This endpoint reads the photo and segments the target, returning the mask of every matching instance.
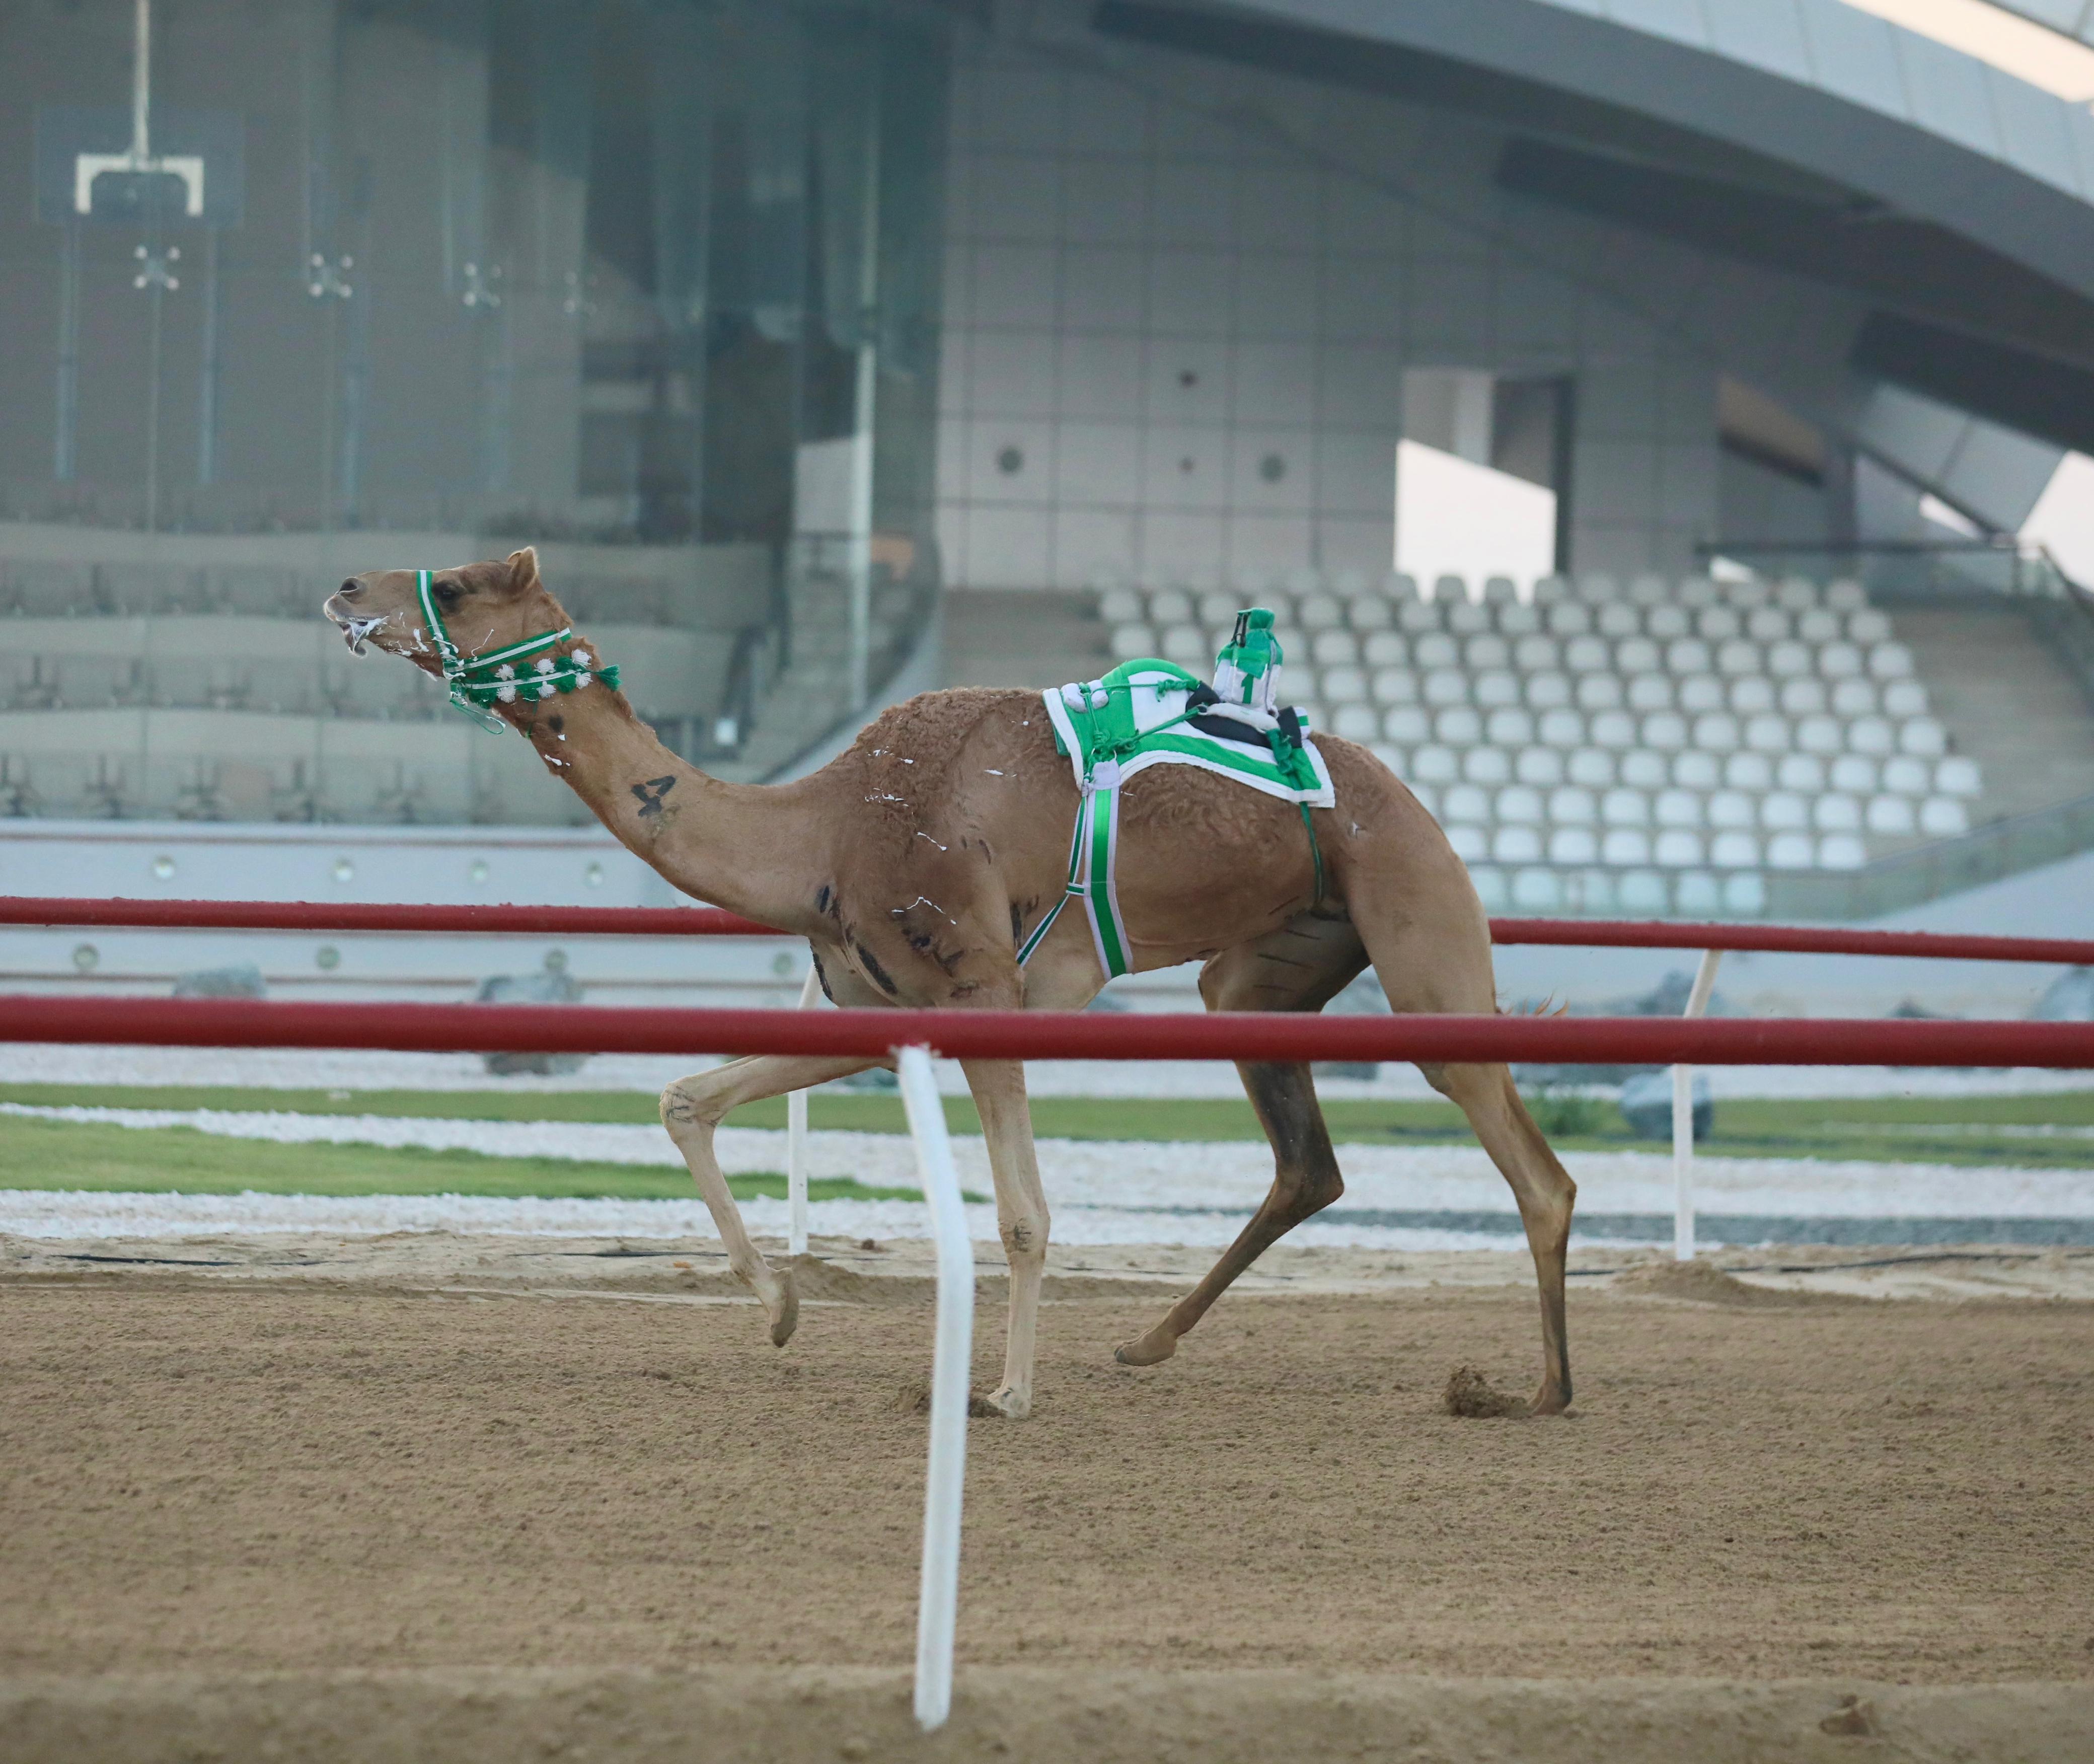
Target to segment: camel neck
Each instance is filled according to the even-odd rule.
[[[617,693],[595,684],[509,713],[552,775],[571,788],[620,842],[686,894],[792,932],[812,929],[821,849],[801,785],[741,786],[714,778],[670,751]]]

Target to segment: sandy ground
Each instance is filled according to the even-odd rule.
[[[2084,1759],[2094,1697],[2094,1258],[2001,1253],[1866,1267],[1831,1252],[1771,1252],[1744,1275],[1588,1251],[1571,1299],[1577,1412],[1562,1421],[1453,1419],[1441,1393],[1458,1365],[1523,1391],[1537,1360],[1532,1302],[1514,1256],[1276,1251],[1163,1367],[1132,1372],[1109,1357],[1206,1259],[1200,1251],[1060,1250],[1043,1311],[1040,1408],[1032,1421],[971,1427],[958,1714],[945,1735],[922,1740],[908,1723],[931,1311],[925,1245],[817,1243],[798,1336],[774,1351],[707,1245],[409,1237],[0,1244],[1,1757],[15,1759],[679,1757],[1305,1758],[1709,1760],[1843,1757]],[[993,1383],[1001,1345],[995,1283],[985,1278],[977,1378]]]

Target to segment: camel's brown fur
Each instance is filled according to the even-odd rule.
[[[880,714],[846,752],[816,774],[784,785],[744,788],[711,779],[665,749],[617,693],[597,686],[502,713],[621,841],[684,892],[807,937],[829,995],[847,1006],[1078,1008],[1104,981],[1082,911],[1066,911],[1023,971],[1015,949],[1061,894],[1078,793],[1036,692],[967,689],[927,693]],[[1145,971],[1199,959],[1210,1009],[1319,1010],[1371,962],[1395,1010],[1491,1012],[1495,1007],[1488,923],[1462,865],[1431,817],[1388,769],[1353,742],[1319,735],[1337,803],[1314,815],[1326,872],[1322,900],[1297,810],[1193,767],[1152,767],[1123,785],[1118,890],[1136,967]],[[1544,1358],[1536,1410],[1559,1412],[1571,1397],[1564,1322],[1564,1258],[1575,1188],[1529,1117],[1502,1064],[1426,1066],[1428,1080],[1460,1105],[1517,1197],[1540,1279]],[[1242,1078],[1275,1151],[1276,1182],[1265,1204],[1198,1288],[1118,1356],[1135,1366],[1164,1360],[1230,1281],[1284,1232],[1339,1197],[1343,1183],[1305,1067],[1249,1063]],[[789,1275],[771,1268],[749,1240],[711,1149],[715,1126],[736,1105],[848,1075],[871,1062],[767,1056],[735,1061],[669,1086],[662,1113],[719,1225],[732,1265],[765,1303],[775,1342],[790,1336],[797,1310]],[[1014,1417],[1030,1410],[1035,1319],[1049,1227],[1019,1062],[968,1061],[964,1067],[984,1125],[1012,1282],[1005,1379],[993,1402]],[[529,550],[437,574],[451,637],[468,656],[567,623]],[[440,671],[417,608],[412,572],[391,570],[350,579],[324,608],[347,634]]]

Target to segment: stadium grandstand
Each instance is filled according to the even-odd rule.
[[[306,887],[272,854],[352,834],[413,898],[535,897],[545,836],[565,828],[598,900],[658,890],[519,745],[476,733],[409,671],[358,664],[315,610],[343,574],[540,548],[547,576],[673,748],[728,777],[778,780],[819,765],[881,704],[936,684],[1055,684],[1149,653],[1204,670],[1240,606],[1278,610],[1288,690],[1321,728],[1371,744],[1440,817],[1491,906],[1538,911],[1877,918],[2094,849],[2094,628],[2066,493],[2094,444],[2094,15],[2078,0],[1268,0],[1268,3],[643,5],[634,0],[250,8],[92,0],[0,17],[1,175],[19,195],[0,220],[0,845],[69,867],[85,892],[182,892],[206,872],[267,893]],[[179,834],[181,876],[133,875]]]

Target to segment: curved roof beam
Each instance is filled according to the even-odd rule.
[[[1887,211],[1958,233],[2075,291],[2094,298],[2094,114],[1951,48],[1838,0],[1239,0],[1232,5],[1104,0],[1095,16],[1101,30],[1485,115],[1519,130],[1636,153],[1676,166],[1714,148],[1789,176],[1839,186]]]

